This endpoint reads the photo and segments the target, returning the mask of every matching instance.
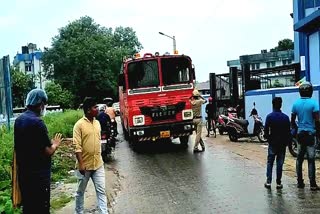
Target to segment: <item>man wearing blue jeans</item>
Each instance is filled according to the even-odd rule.
[[[308,172],[310,183],[310,190],[315,191],[320,190],[316,182],[315,153],[315,138],[316,134],[319,135],[320,128],[319,115],[319,104],[315,100],[311,99],[313,92],[313,88],[310,82],[303,82],[299,87],[299,91],[301,98],[295,101],[292,108],[291,123],[293,128],[297,129],[298,135],[298,153],[296,162],[297,184],[297,188],[304,188],[305,186],[302,173],[302,167],[304,159],[305,154],[307,153],[308,163]],[[296,121],[296,117],[298,117],[298,126],[297,128]]]
[[[268,140],[269,145],[268,147],[267,170],[267,180],[265,184],[265,188],[270,189],[272,181],[272,170],[275,158],[277,165],[277,177],[276,181],[277,185],[275,188],[280,189],[284,188],[281,182],[282,175],[283,165],[285,159],[286,147],[291,139],[290,126],[290,122],[289,117],[285,114],[281,112],[282,102],[282,97],[276,97],[272,100],[273,108],[273,112],[267,115],[265,126],[265,136]]]
[[[101,137],[101,129],[100,124],[95,118],[98,113],[98,109],[95,101],[91,98],[86,98],[83,103],[84,117],[78,120],[74,127],[73,132],[73,144],[74,144],[77,161],[77,167],[76,176],[78,179],[78,187],[76,193],[76,201],[75,214],[84,214],[84,195],[89,179],[91,178],[94,184],[96,192],[98,203],[98,209],[100,214],[107,214],[107,201],[105,187],[105,175],[104,166],[101,154],[101,145],[100,141]]]

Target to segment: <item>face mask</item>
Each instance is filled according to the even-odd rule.
[[[41,109],[40,114],[40,116],[45,116],[46,114],[46,107],[45,105],[43,109]]]

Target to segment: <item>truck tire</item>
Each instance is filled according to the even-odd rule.
[[[129,139],[129,134],[127,130],[125,128],[123,124],[122,123],[122,127],[124,138],[127,142]]]
[[[180,146],[183,148],[187,148],[188,146],[189,136],[183,136],[179,137],[180,142]]]

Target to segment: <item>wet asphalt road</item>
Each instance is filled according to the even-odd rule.
[[[204,153],[193,154],[191,139],[187,150],[182,149],[177,145],[170,143],[154,143],[150,142],[142,145],[135,150],[130,147],[126,141],[120,140],[116,149],[116,160],[114,164],[119,171],[120,175],[124,177],[121,181],[121,190],[116,199],[113,209],[114,213],[214,213],[320,213],[320,192],[310,192],[308,184],[304,190],[298,190],[295,185],[295,179],[285,176],[283,178],[284,190],[276,190],[274,182],[271,190],[266,190],[263,186],[265,179],[265,168],[253,161],[237,155],[220,146],[215,146],[214,141],[219,140],[219,136],[206,141],[207,148]]]

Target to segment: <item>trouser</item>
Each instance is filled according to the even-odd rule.
[[[198,148],[199,144],[200,142],[203,149],[204,145],[202,139],[201,141],[202,125],[201,118],[197,119],[199,118],[193,120],[196,131],[196,135],[194,149]]]
[[[39,170],[35,171],[27,170],[19,170],[18,173],[19,184],[21,193],[22,201],[22,210],[23,214],[35,214],[33,213],[50,214],[50,179],[51,175],[50,173],[51,169],[48,170]]]
[[[209,136],[210,132],[210,131],[212,127],[211,128],[212,124],[212,119],[209,115],[207,118],[208,124],[208,131],[207,129],[208,133],[207,133]]]
[[[299,183],[302,183],[303,182],[303,178],[302,167],[304,159],[305,154],[307,154],[308,164],[308,174],[310,182],[310,185],[315,185],[316,183],[315,176],[316,172],[315,163],[315,146],[313,145],[309,146],[298,143],[298,153],[296,161],[296,165],[297,179]]]
[[[91,178],[93,182],[95,188],[98,204],[98,209],[100,214],[106,214],[108,213],[107,208],[107,201],[105,187],[105,172],[103,164],[101,167],[96,170],[89,170],[85,171],[85,175],[82,175],[77,169],[76,173],[76,177],[78,178],[78,186],[75,198],[76,202],[75,213],[78,214],[83,214],[84,212],[84,195],[89,179]]]
[[[285,154],[286,150],[285,148],[281,149],[276,149],[269,145],[268,149],[267,168],[266,177],[267,175],[267,183],[271,183],[272,181],[272,171],[275,158],[277,167],[276,170],[276,176],[277,174],[276,180],[277,184],[281,184],[281,180],[282,176],[283,166],[285,158]]]

